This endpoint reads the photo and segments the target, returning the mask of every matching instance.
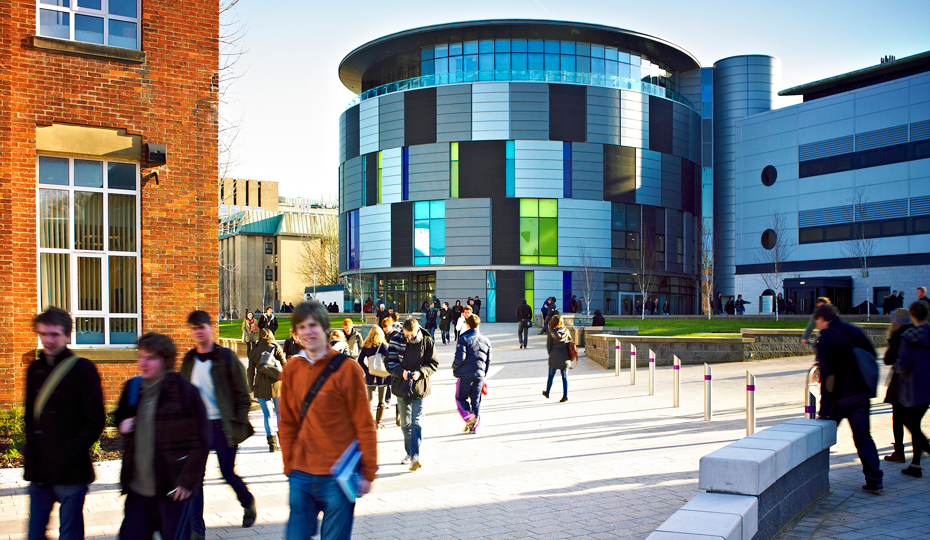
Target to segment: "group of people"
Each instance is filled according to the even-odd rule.
[[[713,309],[714,313],[718,315],[724,314],[741,316],[745,314],[746,308],[751,302],[743,299],[742,295],[739,293],[735,299],[731,297],[724,302],[722,298],[722,293],[717,292],[714,300]],[[787,305],[779,292],[777,299],[780,304],[779,313],[785,313],[789,308],[793,313],[794,307],[793,301],[789,299]]]
[[[636,300],[635,307],[634,307],[636,316],[637,315],[645,314],[646,316],[653,315],[669,315],[671,307],[668,299],[662,304],[660,313],[659,306],[659,300],[657,296],[653,298],[648,298],[644,304],[641,300]]]
[[[882,308],[883,314],[891,314],[896,309],[904,307],[904,292],[902,291],[893,290],[892,292],[886,295],[883,301]],[[923,297],[918,294],[918,300]]]

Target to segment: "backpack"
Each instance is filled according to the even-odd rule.
[[[853,347],[852,351],[855,356],[860,372],[864,381],[870,392],[870,397],[873,398],[877,396],[877,392],[879,373],[879,368],[876,356],[870,352],[859,347]]]
[[[274,381],[279,381],[282,367],[280,363],[274,355],[275,348],[272,344],[266,351],[262,352],[259,362],[259,371],[266,377]]]

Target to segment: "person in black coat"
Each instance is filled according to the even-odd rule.
[[[592,326],[602,327],[606,325],[606,321],[600,309],[594,311],[592,322]]]
[[[94,364],[87,359],[75,357],[66,345],[71,335],[73,324],[69,313],[56,307],[51,307],[33,319],[33,328],[42,342],[42,349],[38,358],[30,363],[26,376],[24,479],[30,481],[29,492],[30,497],[29,538],[45,538],[49,516],[56,501],[60,504],[60,537],[66,539],[84,537],[83,506],[88,486],[95,478],[89,450],[102,433],[106,420],[100,378]]]
[[[258,323],[260,329],[268,328],[274,333],[278,330],[278,322],[275,316],[271,307],[266,307],[265,314],[262,315]]]
[[[904,463],[905,459],[903,439],[903,408],[898,401],[898,390],[901,376],[895,372],[894,365],[898,358],[898,352],[902,335],[905,331],[913,326],[908,310],[901,308],[893,310],[890,316],[891,322],[888,332],[888,346],[883,359],[885,365],[891,366],[890,377],[884,402],[892,405],[892,428],[894,440],[892,454],[884,457],[886,461],[897,463]]]
[[[838,425],[844,418],[848,419],[866,480],[863,490],[869,493],[876,494],[883,491],[882,474],[876,447],[869,431],[870,391],[860,371],[854,349],[858,348],[875,355],[875,350],[871,342],[860,329],[841,321],[834,307],[830,304],[823,304],[815,310],[813,317],[820,334],[816,347],[821,374],[822,392],[820,418],[834,420]]]
[[[519,348],[527,348],[528,342],[528,330],[532,325],[532,311],[524,298],[521,302],[520,306],[517,307],[515,316],[518,322],[518,339],[520,346]]]
[[[210,437],[205,407],[197,389],[174,370],[177,354],[175,346],[167,336],[149,333],[138,339],[138,348],[140,376],[127,382],[121,394],[115,418],[125,442],[121,475],[122,493],[127,495],[124,516],[119,535],[122,540],[150,540],[157,529],[165,539],[191,538],[191,496],[202,488],[205,467],[209,451]]]
[[[442,302],[442,308],[439,312],[439,329],[441,333],[443,346],[451,343],[450,328],[454,314],[453,310],[450,309],[447,302]]]

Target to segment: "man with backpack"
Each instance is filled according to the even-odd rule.
[[[137,343],[139,376],[130,379],[125,385],[114,416],[125,443],[120,479],[122,491],[126,496],[124,517],[119,533],[120,540],[150,540],[157,529],[165,540],[188,540],[191,536],[191,497],[201,489],[209,448],[209,427],[204,406],[198,390],[174,370],[177,352],[171,339],[161,334],[149,333],[140,337]]]
[[[285,474],[288,478],[290,512],[285,531],[285,540],[307,540],[319,530],[321,540],[350,539],[355,503],[347,498],[330,470],[347,448],[357,441],[361,456],[359,466],[361,477],[355,487],[359,496],[366,494],[375,478],[377,466],[377,442],[374,422],[369,410],[364,372],[359,364],[346,355],[337,353],[329,344],[330,319],[325,307],[320,302],[302,302],[296,307],[291,320],[296,333],[300,338],[303,350],[292,358],[282,374],[280,437]],[[323,514],[321,527],[317,519],[321,510]]]
[[[203,311],[194,311],[189,314],[187,321],[196,347],[185,354],[181,366],[180,374],[198,389],[204,404],[210,425],[211,439],[211,450],[215,451],[223,478],[233,489],[244,511],[242,527],[251,527],[255,522],[257,515],[254,496],[250,493],[245,483],[235,472],[235,462],[238,445],[254,433],[248,417],[251,401],[244,367],[234,352],[213,342],[214,328],[209,314]],[[205,534],[205,523],[203,519],[203,489],[195,494],[192,512],[192,539],[202,539]]]
[[[66,347],[72,333],[73,323],[69,313],[57,307],[50,307],[33,319],[33,328],[43,345],[39,356],[29,364],[26,376],[24,478],[30,482],[28,490],[30,498],[28,540],[44,540],[51,512],[55,503],[59,503],[59,535],[62,540],[80,540],[84,538],[83,504],[89,485],[95,478],[89,451],[102,432],[106,422],[100,378],[94,364],[86,359],[77,357]]]
[[[841,321],[834,307],[830,304],[823,304],[814,311],[813,318],[820,334],[816,347],[820,371],[822,395],[819,417],[834,420],[838,425],[844,418],[848,420],[853,433],[853,438],[862,466],[866,481],[861,490],[877,495],[883,491],[882,473],[876,447],[870,433],[870,398],[875,396],[877,371],[871,375],[861,370],[857,355],[871,355],[870,363],[875,364],[875,350],[869,338],[858,328]]]
[[[277,421],[272,428],[271,417],[279,415],[280,375],[287,360],[285,352],[277,342],[270,330],[266,328],[261,331],[260,339],[249,354],[249,366],[247,372],[247,379],[255,397],[258,401],[262,411],[267,443],[269,447],[269,453],[278,451],[277,432]],[[273,405],[274,411],[270,411]]]
[[[272,308],[270,306],[265,308],[265,314],[262,315],[258,323],[259,328],[262,329],[266,328],[270,329],[273,335],[277,331],[278,327],[278,322]]]

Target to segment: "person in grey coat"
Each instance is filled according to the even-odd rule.
[[[909,309],[914,326],[903,333],[899,348],[899,355],[895,365],[895,372],[900,376],[898,400],[903,407],[903,423],[912,436],[913,457],[910,465],[902,470],[903,474],[919,478],[922,474],[920,463],[921,454],[925,451],[930,452],[930,444],[921,429],[921,422],[930,404],[930,327],[927,323],[928,309],[926,304],[920,301],[912,303]]]
[[[569,345],[571,338],[559,314],[555,314],[549,319],[550,328],[547,334],[547,345],[549,374],[546,389],[542,394],[548,398],[556,371],[560,371],[563,385],[563,396],[559,402],[568,402],[568,389],[567,370],[570,366],[571,358],[569,352]]]

